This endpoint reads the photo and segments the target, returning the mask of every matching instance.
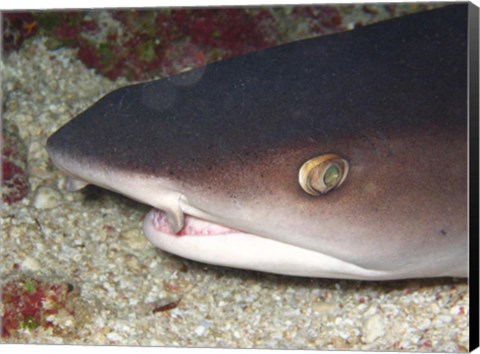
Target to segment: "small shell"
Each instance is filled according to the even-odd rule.
[[[336,154],[325,154],[313,158],[305,162],[299,170],[299,183],[303,190],[309,194],[315,196],[326,193],[342,184],[346,178],[349,170],[349,162]]]

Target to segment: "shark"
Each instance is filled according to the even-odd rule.
[[[76,190],[91,183],[154,207],[144,218],[144,234],[153,245],[167,252],[203,263],[293,276],[377,280],[430,277],[468,277],[467,50],[468,4],[457,4],[394,19],[340,33],[307,39],[231,58],[158,80],[129,85],[109,93],[61,127],[47,140],[47,150],[53,164],[70,177],[69,189]]]

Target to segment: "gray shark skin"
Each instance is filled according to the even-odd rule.
[[[148,239],[163,250],[206,263],[299,276],[378,280],[443,276],[466,277],[468,272],[467,179],[467,4],[460,4],[387,21],[342,33],[300,41],[225,60],[169,78],[125,87],[110,93],[62,127],[48,139],[47,149],[53,163],[77,182],[76,188],[91,183],[122,194],[163,211],[154,210],[145,217],[144,230]],[[317,197],[307,194],[298,183],[299,169],[305,161],[322,154],[337,154],[349,162],[349,171],[343,185]]]

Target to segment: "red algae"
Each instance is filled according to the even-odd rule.
[[[22,275],[17,278],[9,281],[2,285],[2,295],[3,311],[1,315],[1,337],[4,338],[14,337],[21,330],[34,330],[39,327],[47,328],[51,327],[55,330],[61,330],[50,320],[48,316],[58,314],[60,310],[65,310],[68,314],[73,316],[75,312],[71,304],[74,298],[78,296],[72,285],[68,283],[59,283],[43,281],[27,275]]]
[[[232,8],[136,10],[102,11],[109,16],[98,16],[99,11],[42,12],[26,13],[29,17],[21,21],[35,23],[35,33],[40,33],[47,37],[46,46],[53,50],[62,46],[78,48],[78,58],[88,66],[113,80],[121,76],[131,80],[146,80],[154,77],[177,74],[182,71],[234,56],[284,43],[291,40],[282,34],[284,30],[283,23],[288,19],[289,23],[308,21],[308,25],[298,26],[306,29],[301,35],[312,35],[325,32],[325,28],[340,26],[341,18],[334,6],[312,6],[308,7],[293,7],[294,11],[283,11],[279,8],[263,7],[248,8],[244,7]]]
[[[28,12],[7,12],[2,15],[2,20],[3,50],[7,51],[18,50],[26,39],[35,35],[38,29],[38,22],[34,18],[33,14]]]

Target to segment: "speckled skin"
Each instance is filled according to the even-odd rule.
[[[111,93],[63,127],[48,140],[48,150],[54,162],[66,171],[68,164],[144,177],[166,180],[194,206],[228,226],[333,256],[368,269],[389,271],[389,278],[436,276],[467,276],[467,4],[461,4],[389,21],[339,34],[306,40],[234,58],[167,79],[126,87]],[[325,153],[335,153],[349,160],[351,168],[348,178],[339,189],[319,198],[303,193],[297,182],[298,169],[308,158]],[[95,179],[78,173],[76,177],[95,183]]]

